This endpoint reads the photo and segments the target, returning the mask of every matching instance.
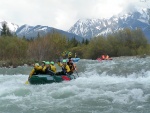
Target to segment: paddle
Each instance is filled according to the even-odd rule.
[[[25,83],[25,84],[29,84],[29,77],[28,79]]]
[[[25,83],[25,84],[29,84],[29,83],[28,79]]]
[[[77,70],[75,70],[77,74],[78,78],[79,76]]]

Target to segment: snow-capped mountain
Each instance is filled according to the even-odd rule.
[[[38,34],[41,36],[45,35],[54,31],[56,31],[68,37],[69,38],[75,37],[76,39],[81,41],[84,38],[91,38],[100,35],[106,35],[109,33],[110,33],[126,28],[130,28],[132,29],[141,28],[148,39],[150,43],[150,9],[141,9],[141,8],[137,10],[136,11],[124,14],[119,14],[108,19],[85,19],[79,20],[75,23],[73,27],[72,26],[68,32],[58,29],[52,27],[37,25],[38,26],[23,25],[19,27],[19,26],[10,22],[4,21],[0,21],[0,32],[2,28],[2,24],[4,24],[5,23],[12,33],[17,33],[15,34],[19,37],[24,37],[30,39],[30,38],[34,38],[38,36]]]
[[[2,29],[2,25],[5,23],[6,25],[13,34],[14,32],[17,36],[22,38],[23,37],[28,38],[26,39],[35,38],[39,35],[38,34],[41,36],[43,36],[54,31],[55,31],[62,34],[68,38],[70,39],[75,37],[77,40],[82,41],[83,38],[79,36],[75,35],[77,34],[70,33],[65,31],[50,27],[46,26],[36,25],[38,26],[23,25],[19,27],[19,26],[13,23],[5,21],[1,21],[0,24],[0,33]]]
[[[5,24],[6,24],[6,25],[12,33],[15,33],[16,31],[19,27],[18,25],[13,23],[2,20],[0,22],[0,32],[2,29],[2,25]]]
[[[136,29],[137,28],[141,28],[148,39],[150,40],[150,9],[140,9],[140,10],[132,12],[125,14],[120,14],[116,16],[112,16],[111,18],[107,19],[85,19],[79,20],[70,28],[69,32],[71,33],[75,33],[77,35],[87,38],[91,38],[95,36],[102,35],[108,35],[106,34],[110,33],[126,28]]]
[[[64,35],[69,38],[73,38],[74,36],[77,40],[81,41],[82,39],[82,37],[76,35],[72,33],[71,33],[61,30],[54,28],[51,27],[38,25],[36,26],[22,25],[24,26],[20,26],[17,30],[16,33],[18,37],[24,37],[28,39],[37,37],[39,33],[40,36],[43,36],[47,34],[48,33],[50,33],[54,31],[58,32]]]

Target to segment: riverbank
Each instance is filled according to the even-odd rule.
[[[18,61],[14,60],[13,61],[9,60],[2,60],[4,61],[0,61],[0,67],[13,68],[17,68],[19,66],[31,66],[33,63],[33,61],[19,60]]]
[[[36,62],[38,61],[24,60],[1,60],[0,63],[0,69],[2,67],[11,68],[15,68],[19,66],[30,66]],[[122,58],[127,57],[132,57],[141,58],[145,58],[149,56],[149,55],[144,54],[144,55],[130,56],[120,56],[120,58],[124,57]],[[112,57],[113,59],[118,57]],[[97,59],[92,59],[95,60]]]

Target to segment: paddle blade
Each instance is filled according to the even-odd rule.
[[[28,79],[25,83],[25,84],[29,84],[29,83]]]

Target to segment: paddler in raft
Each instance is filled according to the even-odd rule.
[[[112,58],[108,57],[110,56],[106,54],[105,56],[105,60],[112,60]]]
[[[71,57],[67,63],[68,67],[69,65],[70,70],[70,74],[74,74],[73,73],[76,69],[76,65],[72,62]]]
[[[50,67],[52,72],[56,73],[56,66],[53,64],[55,64],[52,60],[50,63]]]
[[[68,59],[71,59],[72,55],[72,53],[70,52],[68,52]]]
[[[47,62],[44,63],[46,64],[42,70],[44,73],[45,74],[54,75],[56,72],[56,67],[54,66],[54,62],[51,62],[51,64],[48,60]]]
[[[67,61],[65,60],[62,61],[62,64],[59,59],[58,64],[58,66],[62,67],[62,71],[61,72],[57,72],[56,75],[70,75],[71,73],[71,71],[68,65],[67,66]]]
[[[42,66],[39,65],[39,63],[36,63],[33,65],[34,67],[31,71],[28,78],[29,79],[34,75],[41,74],[39,73],[43,73],[43,72],[42,68],[43,70]]]
[[[101,57],[102,60],[111,60],[113,59],[108,56],[110,55],[104,54],[103,54]]]
[[[54,75],[56,72],[56,67],[54,66],[54,62],[52,61],[51,63],[47,61],[46,63],[46,61],[42,61],[42,65],[40,67],[39,63],[36,63],[33,65],[34,67],[31,71],[28,78],[29,80],[33,75],[44,74]]]

